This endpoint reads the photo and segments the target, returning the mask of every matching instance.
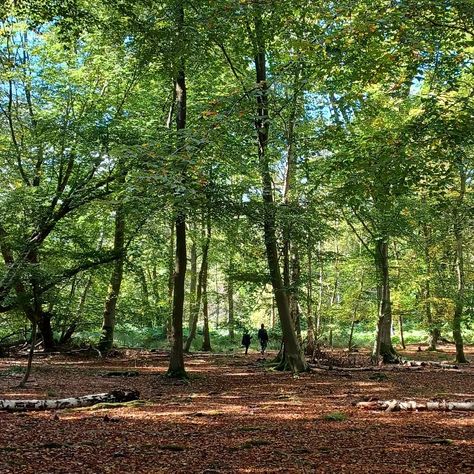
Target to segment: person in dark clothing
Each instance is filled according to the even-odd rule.
[[[268,342],[268,334],[264,326],[264,324],[261,324],[261,327],[258,332],[258,338],[260,342],[261,350],[261,354],[263,355],[266,349]]]
[[[250,347],[251,341],[251,337],[247,330],[246,330],[243,335],[242,340],[242,344],[245,348],[245,353],[247,356],[249,345]]]

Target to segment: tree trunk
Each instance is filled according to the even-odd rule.
[[[227,287],[228,309],[228,322],[229,338],[232,343],[235,339],[234,326],[235,325],[234,316],[234,287],[232,277],[232,275],[228,275],[227,280]],[[229,267],[232,268],[232,262]]]
[[[170,237],[168,251],[168,305],[169,309],[165,324],[165,327],[168,341],[171,343],[172,341],[172,324],[173,302],[173,295],[175,272],[176,259],[175,238],[175,230],[176,222],[177,221],[173,220],[170,227]]]
[[[431,258],[430,251],[431,229],[425,224],[423,225],[424,245],[424,255],[426,267],[426,275],[424,287],[424,308],[429,330],[430,342],[428,350],[431,351],[436,351],[438,340],[440,336],[440,330],[433,321],[433,317],[431,305],[431,286],[430,282],[431,274]]]
[[[254,36],[255,62],[257,87],[260,92],[256,95],[257,105],[255,125],[257,132],[259,165],[262,183],[264,230],[264,237],[269,270],[282,330],[285,347],[285,357],[278,368],[290,370],[296,372],[307,370],[306,362],[299,346],[289,309],[287,297],[281,276],[279,265],[276,235],[275,209],[273,200],[272,183],[267,152],[269,126],[268,103],[268,88],[266,76],[266,58],[264,28],[260,5],[256,3],[255,8]]]
[[[398,356],[392,344],[391,336],[392,318],[390,295],[389,265],[388,248],[388,241],[380,239],[376,241],[375,255],[375,259],[378,282],[378,289],[377,287],[379,308],[376,343],[375,344],[374,357],[377,362],[381,356],[384,362],[389,363],[398,361]]]
[[[333,306],[338,303],[339,297],[338,299],[339,283],[339,242],[336,236],[335,249],[335,276],[333,290],[331,297],[329,307],[330,305],[329,330],[329,345],[332,349],[333,345],[333,335],[334,317]]]
[[[309,355],[313,354],[315,345],[314,326],[312,311],[312,250],[310,242],[308,245],[308,271],[307,294],[307,337],[306,354]]]
[[[300,346],[302,345],[301,328],[301,312],[300,310],[299,299],[300,271],[300,263],[298,249],[296,243],[293,243],[292,247],[291,274],[291,278],[290,299],[289,301],[291,318],[294,324],[296,332]]]
[[[401,308],[399,304],[398,311],[398,316],[399,328],[400,338],[401,348],[406,349],[404,338],[403,316]],[[399,254],[398,247],[396,241],[394,241],[394,251],[396,260],[397,270],[397,285],[400,286],[401,280],[400,256]]]
[[[324,290],[324,273],[322,253],[321,246],[321,242],[318,242],[318,254],[317,252],[319,267],[319,276],[318,280],[319,288],[317,311],[316,318],[316,338],[319,338],[321,336],[322,328],[322,309]]]
[[[19,388],[23,388],[25,387],[30,375],[31,371],[34,353],[36,342],[37,330],[37,326],[36,322],[32,322],[31,345],[28,357],[28,361],[26,370],[24,375],[20,383],[19,384]]]
[[[211,235],[211,225],[209,212],[206,219],[206,227],[205,260],[203,254],[203,258],[202,293],[203,319],[203,340],[202,351],[210,352],[212,350],[211,346],[210,337],[209,325],[208,302],[208,278],[209,270],[208,257]]]
[[[115,221],[114,244],[114,252],[120,256],[114,263],[107,296],[104,307],[102,330],[102,334],[99,342],[98,347],[101,352],[108,352],[113,346],[116,315],[116,307],[122,281],[124,261],[125,221],[125,213],[123,203],[119,203],[116,210]],[[125,181],[122,178],[121,182]]]
[[[172,343],[169,366],[167,376],[181,378],[186,376],[184,364],[183,341],[183,315],[185,292],[185,277],[187,261],[186,242],[186,217],[183,205],[178,205],[176,211],[175,227],[176,231],[176,263],[173,284]],[[185,146],[186,141],[183,132],[186,127],[186,82],[184,54],[185,50],[184,27],[185,14],[184,9],[184,3],[182,0],[178,3],[177,20],[177,47],[179,56],[177,76],[175,82],[176,108],[176,125],[178,136],[177,150],[180,157]],[[181,173],[181,180],[185,182],[185,168]]]
[[[201,266],[198,277],[197,285],[196,296],[192,310],[192,320],[190,329],[189,334],[184,347],[184,352],[188,353],[190,350],[192,342],[196,335],[197,325],[199,317],[202,295],[203,282],[205,266],[207,266],[208,254],[208,242],[206,237],[202,250],[202,255]]]
[[[53,332],[51,324],[51,315],[46,312],[40,311],[34,319],[36,320],[42,337],[43,343],[43,348],[45,352],[51,352],[55,350],[55,344]]]
[[[461,325],[464,307],[465,284],[464,269],[463,240],[463,217],[459,209],[463,204],[466,184],[466,176],[463,168],[460,174],[460,187],[459,206],[455,208],[454,217],[454,231],[456,250],[456,262],[455,266],[457,285],[457,291],[455,299],[455,306],[453,320],[453,337],[456,348],[456,362],[463,363],[467,362],[464,352],[463,341]]]
[[[189,299],[189,310],[188,327],[190,332],[193,323],[194,316],[193,312],[196,298],[197,280],[197,255],[196,242],[193,236],[190,252],[190,276]]]

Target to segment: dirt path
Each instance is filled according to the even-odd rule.
[[[297,377],[265,370],[256,354],[231,356],[195,354],[186,360],[191,379],[188,385],[161,377],[167,366],[166,354],[129,352],[128,356],[104,361],[58,356],[36,360],[29,388],[19,391],[15,387],[20,379],[14,370],[26,360],[0,359],[0,397],[5,398],[53,398],[107,391],[114,388],[138,388],[145,405],[109,409],[27,413],[0,413],[0,469],[1,473],[269,473],[334,473],[423,473],[427,472],[474,473],[474,415],[470,412],[391,413],[363,411],[352,406],[352,402],[371,396],[383,399],[398,398],[467,400],[474,401],[474,369],[469,368],[460,372],[431,369],[415,371],[386,372],[385,380],[373,380],[374,372],[333,373],[308,373]],[[137,370],[138,377],[107,378],[102,373],[113,370]]]

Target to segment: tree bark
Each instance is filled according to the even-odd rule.
[[[266,76],[266,58],[264,25],[260,5],[255,4],[254,37],[256,80],[259,92],[257,96],[257,105],[255,125],[257,132],[259,165],[262,183],[264,230],[264,238],[268,264],[274,293],[282,330],[285,347],[284,357],[278,368],[283,369],[288,369],[294,372],[299,372],[307,370],[306,362],[300,348],[289,310],[288,300],[281,276],[279,265],[276,235],[275,209],[273,199],[272,185],[267,150],[269,130],[268,95],[268,88]]]

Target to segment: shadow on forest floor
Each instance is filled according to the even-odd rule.
[[[191,381],[184,383],[161,377],[167,367],[167,355],[162,353],[127,351],[123,357],[103,360],[55,356],[37,359],[26,391],[15,388],[19,380],[18,366],[25,364],[26,360],[0,359],[0,393],[2,398],[56,398],[109,391],[114,388],[129,388],[139,390],[146,404],[108,409],[87,409],[52,412],[0,413],[0,473],[229,473],[382,472],[386,473],[437,472],[474,472],[474,418],[471,412],[405,412],[393,413],[362,411],[351,404],[368,397],[426,400],[433,399],[474,400],[474,368],[468,367],[460,371],[426,368],[415,371],[386,371],[386,378],[374,380],[372,372],[313,372],[294,377],[290,374],[268,371],[258,359],[260,354],[238,355],[210,355],[198,353],[185,358]],[[404,357],[421,360],[445,360],[446,353],[452,359],[452,348],[444,347],[444,353],[416,353],[417,346],[407,350]],[[136,377],[103,377],[105,371],[127,370],[133,367],[140,374]],[[472,347],[465,352],[473,359],[474,351]]]

